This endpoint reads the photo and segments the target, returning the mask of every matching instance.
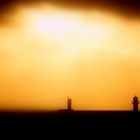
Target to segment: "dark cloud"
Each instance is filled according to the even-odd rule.
[[[139,9],[140,7],[140,1],[138,0],[0,0],[0,5],[1,7],[4,6],[16,4],[18,3],[19,5],[19,3],[26,4],[38,3],[43,2],[50,2],[58,4],[76,5],[76,6],[80,5],[78,6],[83,5],[91,5],[89,6],[99,5],[104,6],[102,5],[116,6],[125,7],[123,8]]]
[[[120,13],[122,15],[129,17],[140,17],[140,1],[138,0],[0,0],[0,7],[1,13],[7,12],[11,10],[12,9],[14,5],[19,5],[17,4],[24,5],[28,5],[37,4],[42,2],[46,2],[55,4],[63,7],[64,8],[74,8],[78,9],[81,8],[85,8],[89,9],[98,8],[108,10],[114,12]]]

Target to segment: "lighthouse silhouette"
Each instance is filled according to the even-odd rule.
[[[67,109],[68,111],[72,111],[72,99],[70,98],[68,98],[67,105]]]
[[[133,105],[133,112],[138,112],[138,105],[139,103],[138,98],[139,97],[135,96],[134,95],[132,103]]]

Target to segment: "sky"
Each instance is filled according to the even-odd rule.
[[[132,98],[135,94],[140,98],[140,90],[139,86],[140,80],[140,46],[140,3],[134,0],[125,2],[127,1],[115,2],[110,0],[102,1],[78,0],[74,1],[50,0],[33,0],[23,1],[1,0],[0,3],[0,110],[47,110],[62,109],[66,108],[67,102],[67,98],[72,98],[73,102],[73,108],[76,110],[128,110],[132,109]]]

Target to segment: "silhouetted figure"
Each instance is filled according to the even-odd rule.
[[[68,111],[71,111],[72,109],[72,99],[68,98],[68,102],[67,107]]]
[[[133,110],[134,112],[138,112],[138,105],[139,103],[138,98],[139,97],[135,96],[134,95],[132,103],[133,105]]]

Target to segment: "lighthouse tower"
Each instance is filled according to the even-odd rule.
[[[138,105],[139,103],[138,98],[139,97],[135,96],[134,95],[132,103],[133,105],[133,110],[134,112],[138,112]]]
[[[67,110],[70,111],[72,110],[72,99],[70,98],[68,98],[67,106]]]

